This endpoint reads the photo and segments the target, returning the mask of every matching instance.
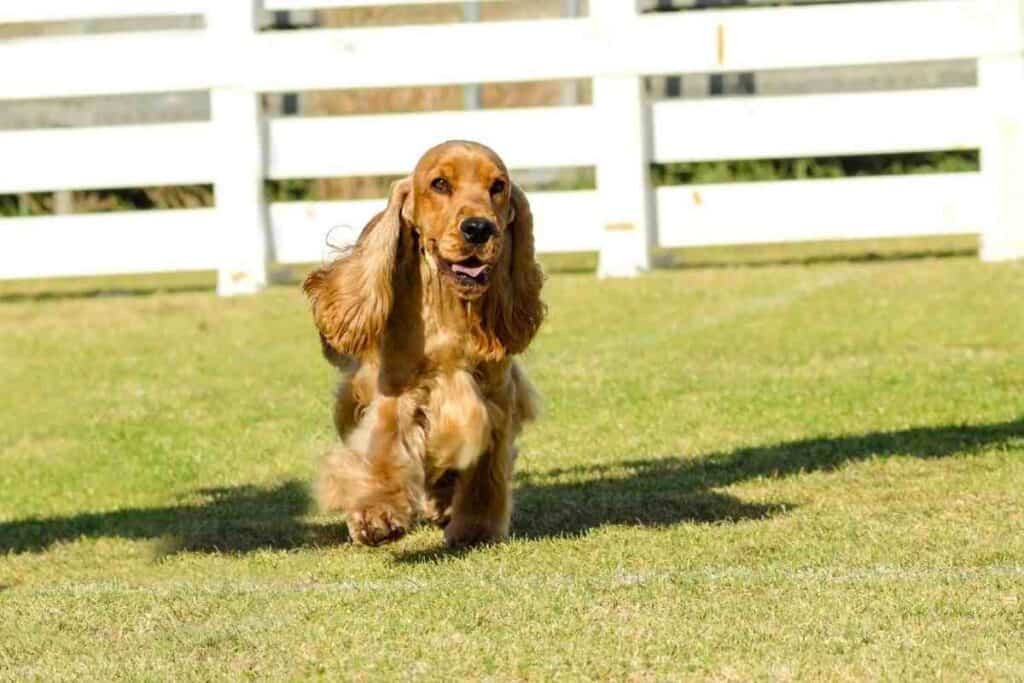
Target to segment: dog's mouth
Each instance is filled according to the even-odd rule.
[[[483,262],[475,256],[454,263],[443,259],[438,259],[444,271],[452,277],[456,283],[465,287],[474,288],[486,286],[489,281],[491,266]]]

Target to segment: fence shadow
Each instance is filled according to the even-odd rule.
[[[979,254],[977,248],[952,248],[930,249],[925,248],[914,250],[886,251],[866,251],[862,253],[847,252],[832,254],[814,254],[803,256],[780,256],[775,258],[737,257],[733,258],[688,260],[685,255],[679,256],[673,254],[656,261],[656,267],[669,270],[759,268],[787,266],[816,266],[842,264],[882,263],[925,260],[930,259],[950,259],[975,257]]]
[[[56,543],[87,537],[114,537],[137,540],[146,539],[158,541],[158,557],[183,552],[211,552],[241,554],[260,549],[288,549],[336,544],[348,540],[344,525],[315,524],[302,520],[311,507],[307,485],[298,481],[289,481],[272,488],[265,488],[248,485],[200,490],[207,501],[160,507],[127,509],[100,513],[87,513],[46,518],[33,518],[0,523],[0,554],[9,553],[42,552]]]
[[[181,284],[183,285],[120,287],[102,288],[98,287],[76,290],[32,291],[15,291],[0,293],[0,304],[21,303],[38,303],[54,301],[65,301],[114,298],[143,298],[158,295],[164,295],[198,293],[214,293],[216,284]]]
[[[594,528],[610,525],[669,526],[681,523],[744,522],[772,517],[795,507],[785,503],[769,504],[749,503],[715,489],[761,477],[786,477],[808,472],[833,470],[846,464],[872,458],[898,455],[927,459],[937,459],[1024,439],[1024,418],[996,424],[926,427],[835,437],[816,438],[723,452],[693,459],[674,458],[633,460],[552,470],[537,474],[525,473],[519,478],[513,532],[517,537],[531,539],[581,535]],[[447,555],[441,548],[395,555],[398,562],[431,561]]]

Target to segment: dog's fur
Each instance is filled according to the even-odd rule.
[[[343,371],[333,416],[341,442],[325,455],[316,488],[323,508],[344,511],[352,540],[372,546],[400,538],[417,520],[425,518],[443,527],[447,545],[460,546],[500,540],[508,534],[511,512],[511,480],[516,451],[514,439],[537,412],[536,392],[512,356],[526,350],[546,314],[540,295],[544,275],[535,260],[532,216],[525,194],[512,183],[504,163],[491,149],[475,143],[451,140],[426,152],[412,175],[394,184],[387,208],[370,221],[351,250],[308,276],[303,287],[311,301],[325,356]],[[469,243],[459,229],[464,219],[473,217],[487,219],[497,229],[484,244]],[[456,273],[462,263],[486,266],[483,276],[464,277]]]

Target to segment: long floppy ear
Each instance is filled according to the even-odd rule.
[[[334,353],[356,357],[376,347],[392,309],[394,298],[393,278],[402,248],[403,208],[410,196],[412,187],[411,176],[393,184],[387,207],[365,226],[356,243],[335,260],[311,273],[304,282],[303,289],[312,302],[314,318],[320,333],[325,353],[330,358]]]
[[[540,297],[544,276],[541,268],[535,259],[533,219],[529,203],[524,193],[516,184],[512,186],[512,218],[507,229],[510,243],[506,249],[506,256],[502,261],[501,271],[492,286],[486,318],[492,330],[508,354],[519,354],[526,349],[537,332],[546,314],[546,308]]]

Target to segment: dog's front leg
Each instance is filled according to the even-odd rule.
[[[483,454],[475,464],[461,473],[456,483],[451,519],[444,532],[446,544],[451,547],[461,547],[503,540],[508,534],[512,510],[511,484],[514,455],[512,436],[507,429],[501,429],[494,437],[491,448]]]
[[[319,498],[326,509],[339,509],[345,513],[350,536],[357,544],[378,545],[402,538],[422,512],[424,493],[424,475],[422,461],[413,451],[417,440],[415,435],[402,434],[398,397],[378,397],[363,418],[358,428],[325,458],[318,484]]]

